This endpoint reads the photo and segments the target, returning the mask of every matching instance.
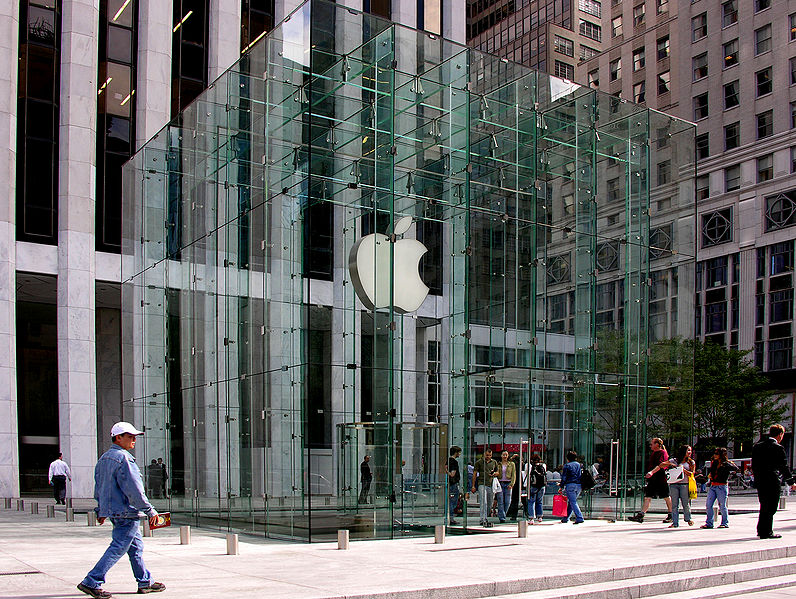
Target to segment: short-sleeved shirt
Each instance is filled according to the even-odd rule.
[[[455,458],[451,456],[448,461],[448,471],[454,474],[449,474],[449,484],[458,484],[461,479],[459,466],[458,462]]]

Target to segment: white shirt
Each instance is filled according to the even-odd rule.
[[[67,476],[71,481],[71,475],[70,470],[68,466],[62,459],[57,459],[51,463],[49,467],[49,475],[48,473],[49,482],[52,483],[53,476],[60,475]]]

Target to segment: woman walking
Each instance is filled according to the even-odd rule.
[[[683,445],[675,456],[669,460],[671,467],[667,472],[669,479],[668,483],[672,505],[672,523],[669,528],[679,528],[679,506],[682,502],[684,520],[691,527],[694,523],[691,517],[689,491],[689,482],[695,471],[695,463],[692,457],[692,447],[688,445]]]
[[[527,493],[526,512],[529,524],[533,524],[534,522],[541,523],[543,514],[543,500],[546,488],[546,479],[547,469],[541,458],[538,454],[534,454],[531,458],[530,463],[526,464],[526,485]]]
[[[575,517],[574,524],[581,524],[584,520],[583,516],[577,502],[577,499],[581,492],[582,488],[580,483],[582,466],[577,461],[577,453],[574,451],[569,451],[566,455],[567,462],[562,469],[560,487],[561,485],[561,492],[565,494],[568,500],[567,511],[567,516],[561,519],[562,524],[567,522],[574,511]]]
[[[714,526],[714,520],[713,505],[717,500],[722,518],[719,528],[729,528],[727,507],[728,487],[728,479],[731,473],[738,470],[738,466],[728,459],[726,447],[717,447],[714,452],[708,475],[710,482],[706,503],[706,522],[701,528],[711,530]]]
[[[642,523],[653,498],[663,498],[666,504],[668,512],[663,522],[667,523],[671,522],[671,502],[665,470],[670,466],[668,454],[662,440],[656,437],[650,440],[649,470],[645,476],[647,480],[644,492],[643,510],[627,519]]]
[[[496,498],[498,505],[498,516],[500,524],[506,522],[506,515],[511,502],[513,488],[516,482],[516,470],[514,462],[510,461],[508,451],[501,452],[501,461],[498,465],[498,478],[501,488],[501,493],[496,493]]]

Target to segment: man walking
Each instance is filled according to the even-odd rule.
[[[781,490],[780,474],[786,484],[791,486],[791,490],[796,490],[796,485],[787,463],[786,453],[781,444],[785,431],[783,426],[777,424],[770,427],[768,435],[763,437],[754,447],[752,453],[752,468],[760,506],[757,530],[759,539],[781,538],[780,534],[773,533],[773,517],[777,511]]]
[[[367,503],[367,500],[372,480],[372,475],[369,464],[370,456],[365,454],[363,461],[360,466],[360,475],[361,489],[358,501],[358,503],[363,504]]]
[[[158,458],[157,463],[161,470],[161,497],[168,498],[168,486],[167,481],[169,477],[168,474],[165,463],[164,463],[162,458]]]
[[[471,490],[473,493],[478,492],[478,496],[480,515],[480,525],[486,527],[491,527],[492,525],[488,518],[494,495],[492,488],[492,481],[497,474],[498,466],[497,462],[492,457],[492,450],[488,446],[484,451],[483,457],[477,460],[474,467],[474,472],[473,485]]]
[[[57,459],[52,462],[49,467],[49,471],[48,475],[49,483],[53,488],[53,494],[56,504],[65,504],[66,490],[66,485],[67,477],[71,482],[71,475],[70,470],[66,462],[62,460],[63,454],[59,453]]]
[[[144,512],[153,527],[158,513],[150,503],[144,491],[141,473],[131,452],[135,447],[137,436],[144,434],[127,422],[117,422],[111,429],[112,446],[100,457],[95,468],[95,495],[98,505],[95,509],[100,526],[109,516],[113,525],[111,544],[94,567],[76,588],[95,598],[110,598],[112,594],[100,588],[108,571],[124,554],[128,555],[138,586],[138,594],[164,591],[165,585],[159,582],[152,582],[150,573],[143,563],[143,542],[139,529],[139,512]]]
[[[449,497],[449,525],[453,526],[458,524],[454,517],[454,513],[459,501],[460,495],[459,485],[461,478],[458,460],[462,450],[461,447],[455,445],[450,447],[447,470]]]

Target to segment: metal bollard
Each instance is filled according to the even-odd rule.
[[[443,544],[445,540],[445,525],[435,525],[435,541],[434,539],[435,544]]]
[[[24,501],[25,500],[20,499],[16,500],[16,511],[24,511]]]
[[[65,501],[66,501],[66,507],[69,508],[73,508],[73,500],[71,497],[67,497]]]
[[[11,509],[12,503],[12,502],[11,498],[3,498],[3,505],[4,509]]]
[[[65,520],[68,522],[73,522],[74,520],[74,512],[73,508],[67,506],[66,511],[66,515]]]
[[[527,536],[528,524],[526,520],[520,519],[518,522],[518,538],[526,538]]]
[[[189,545],[191,541],[191,530],[190,526],[180,526],[180,545]]]
[[[33,514],[38,514],[38,503],[36,502],[32,502],[30,505],[30,513]]]
[[[46,508],[46,514],[47,518],[54,518],[55,516],[55,506],[53,505],[47,505]]]
[[[783,510],[787,509],[786,506],[787,502],[785,496],[781,496],[779,500],[779,504],[778,508],[779,510]]]
[[[90,509],[87,513],[87,525],[91,527],[97,526],[97,516],[95,511]]]
[[[345,529],[338,529],[338,550],[345,550],[349,549],[349,530]]]
[[[238,534],[229,533],[226,535],[227,555],[238,555],[239,551]]]
[[[150,526],[148,518],[144,518],[143,521],[143,537],[151,537],[153,536],[153,532]]]

